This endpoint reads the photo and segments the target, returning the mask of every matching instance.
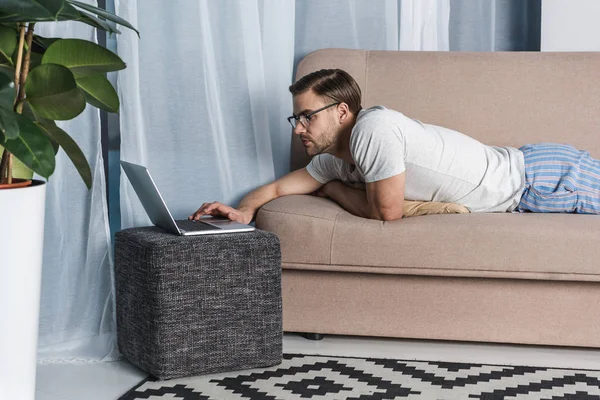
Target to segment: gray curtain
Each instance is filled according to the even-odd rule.
[[[540,51],[541,14],[541,0],[450,0],[449,46],[451,51]]]

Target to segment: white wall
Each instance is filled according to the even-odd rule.
[[[542,0],[541,37],[541,51],[600,51],[600,1],[596,0]]]

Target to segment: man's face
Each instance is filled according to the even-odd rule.
[[[336,138],[336,128],[335,119],[336,107],[334,106],[312,115],[307,127],[298,121],[294,130],[294,134],[299,135],[305,149],[306,155],[313,156],[325,152],[332,147]],[[316,95],[311,89],[301,94],[294,96],[293,103],[294,115],[298,116],[312,112],[335,102],[326,98],[324,99]]]

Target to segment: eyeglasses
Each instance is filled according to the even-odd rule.
[[[309,123],[313,116],[318,113],[333,106],[340,104],[340,102],[337,102],[321,108],[306,114],[301,114],[298,116],[293,115],[287,118],[288,121],[294,129],[297,125],[298,121],[306,128],[308,128]]]

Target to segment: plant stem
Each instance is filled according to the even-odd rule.
[[[29,70],[31,55],[31,48],[34,29],[35,22],[29,23],[26,37],[26,41],[28,48],[27,52],[25,56],[23,66],[21,70],[21,74],[19,86],[19,90],[18,95],[16,101],[16,112],[20,114],[22,113],[23,103],[22,101],[25,97],[25,86]]]
[[[12,159],[13,155],[10,153],[8,153],[6,158],[7,160],[5,170],[6,168],[6,183],[11,184],[12,182],[12,164],[13,166]]]
[[[31,51],[32,41],[35,23],[29,23],[25,36],[25,24],[19,24],[19,38],[18,49],[15,72],[15,86],[16,94],[14,103],[15,111],[21,115],[23,107],[23,100],[25,97],[25,85],[28,75],[31,57]],[[8,150],[4,149],[0,166],[0,183],[5,183],[12,184],[12,178],[13,156]],[[27,43],[27,51],[24,58],[23,55],[24,43]]]
[[[18,51],[15,69],[15,78],[14,76],[16,94],[14,103],[16,104],[17,102],[19,91],[19,86],[22,62],[23,47],[25,36],[25,24],[19,24],[19,36]],[[0,184],[12,183],[12,154],[8,150],[4,149],[1,162],[0,163]]]
[[[15,71],[15,87],[16,95],[14,104],[16,105],[18,101],[19,93],[21,89],[20,83],[23,55],[23,51],[25,40],[25,24],[21,23],[19,26],[19,35],[18,50]],[[4,149],[1,162],[0,163],[0,183],[3,184],[8,183],[8,184],[12,183],[12,155],[8,150]]]
[[[20,77],[22,63],[23,47],[24,40],[25,36],[25,24],[19,24],[19,34],[18,53],[16,62],[15,73],[15,88],[18,96],[19,89]],[[17,100],[15,97],[15,105]]]
[[[9,153],[8,157],[7,158],[7,181],[10,185],[12,182],[12,178],[13,160],[13,155]]]
[[[11,154],[7,151],[9,150],[4,149],[2,156],[2,158],[0,164],[0,184],[8,183],[7,177],[6,176],[8,163],[8,159]]]

